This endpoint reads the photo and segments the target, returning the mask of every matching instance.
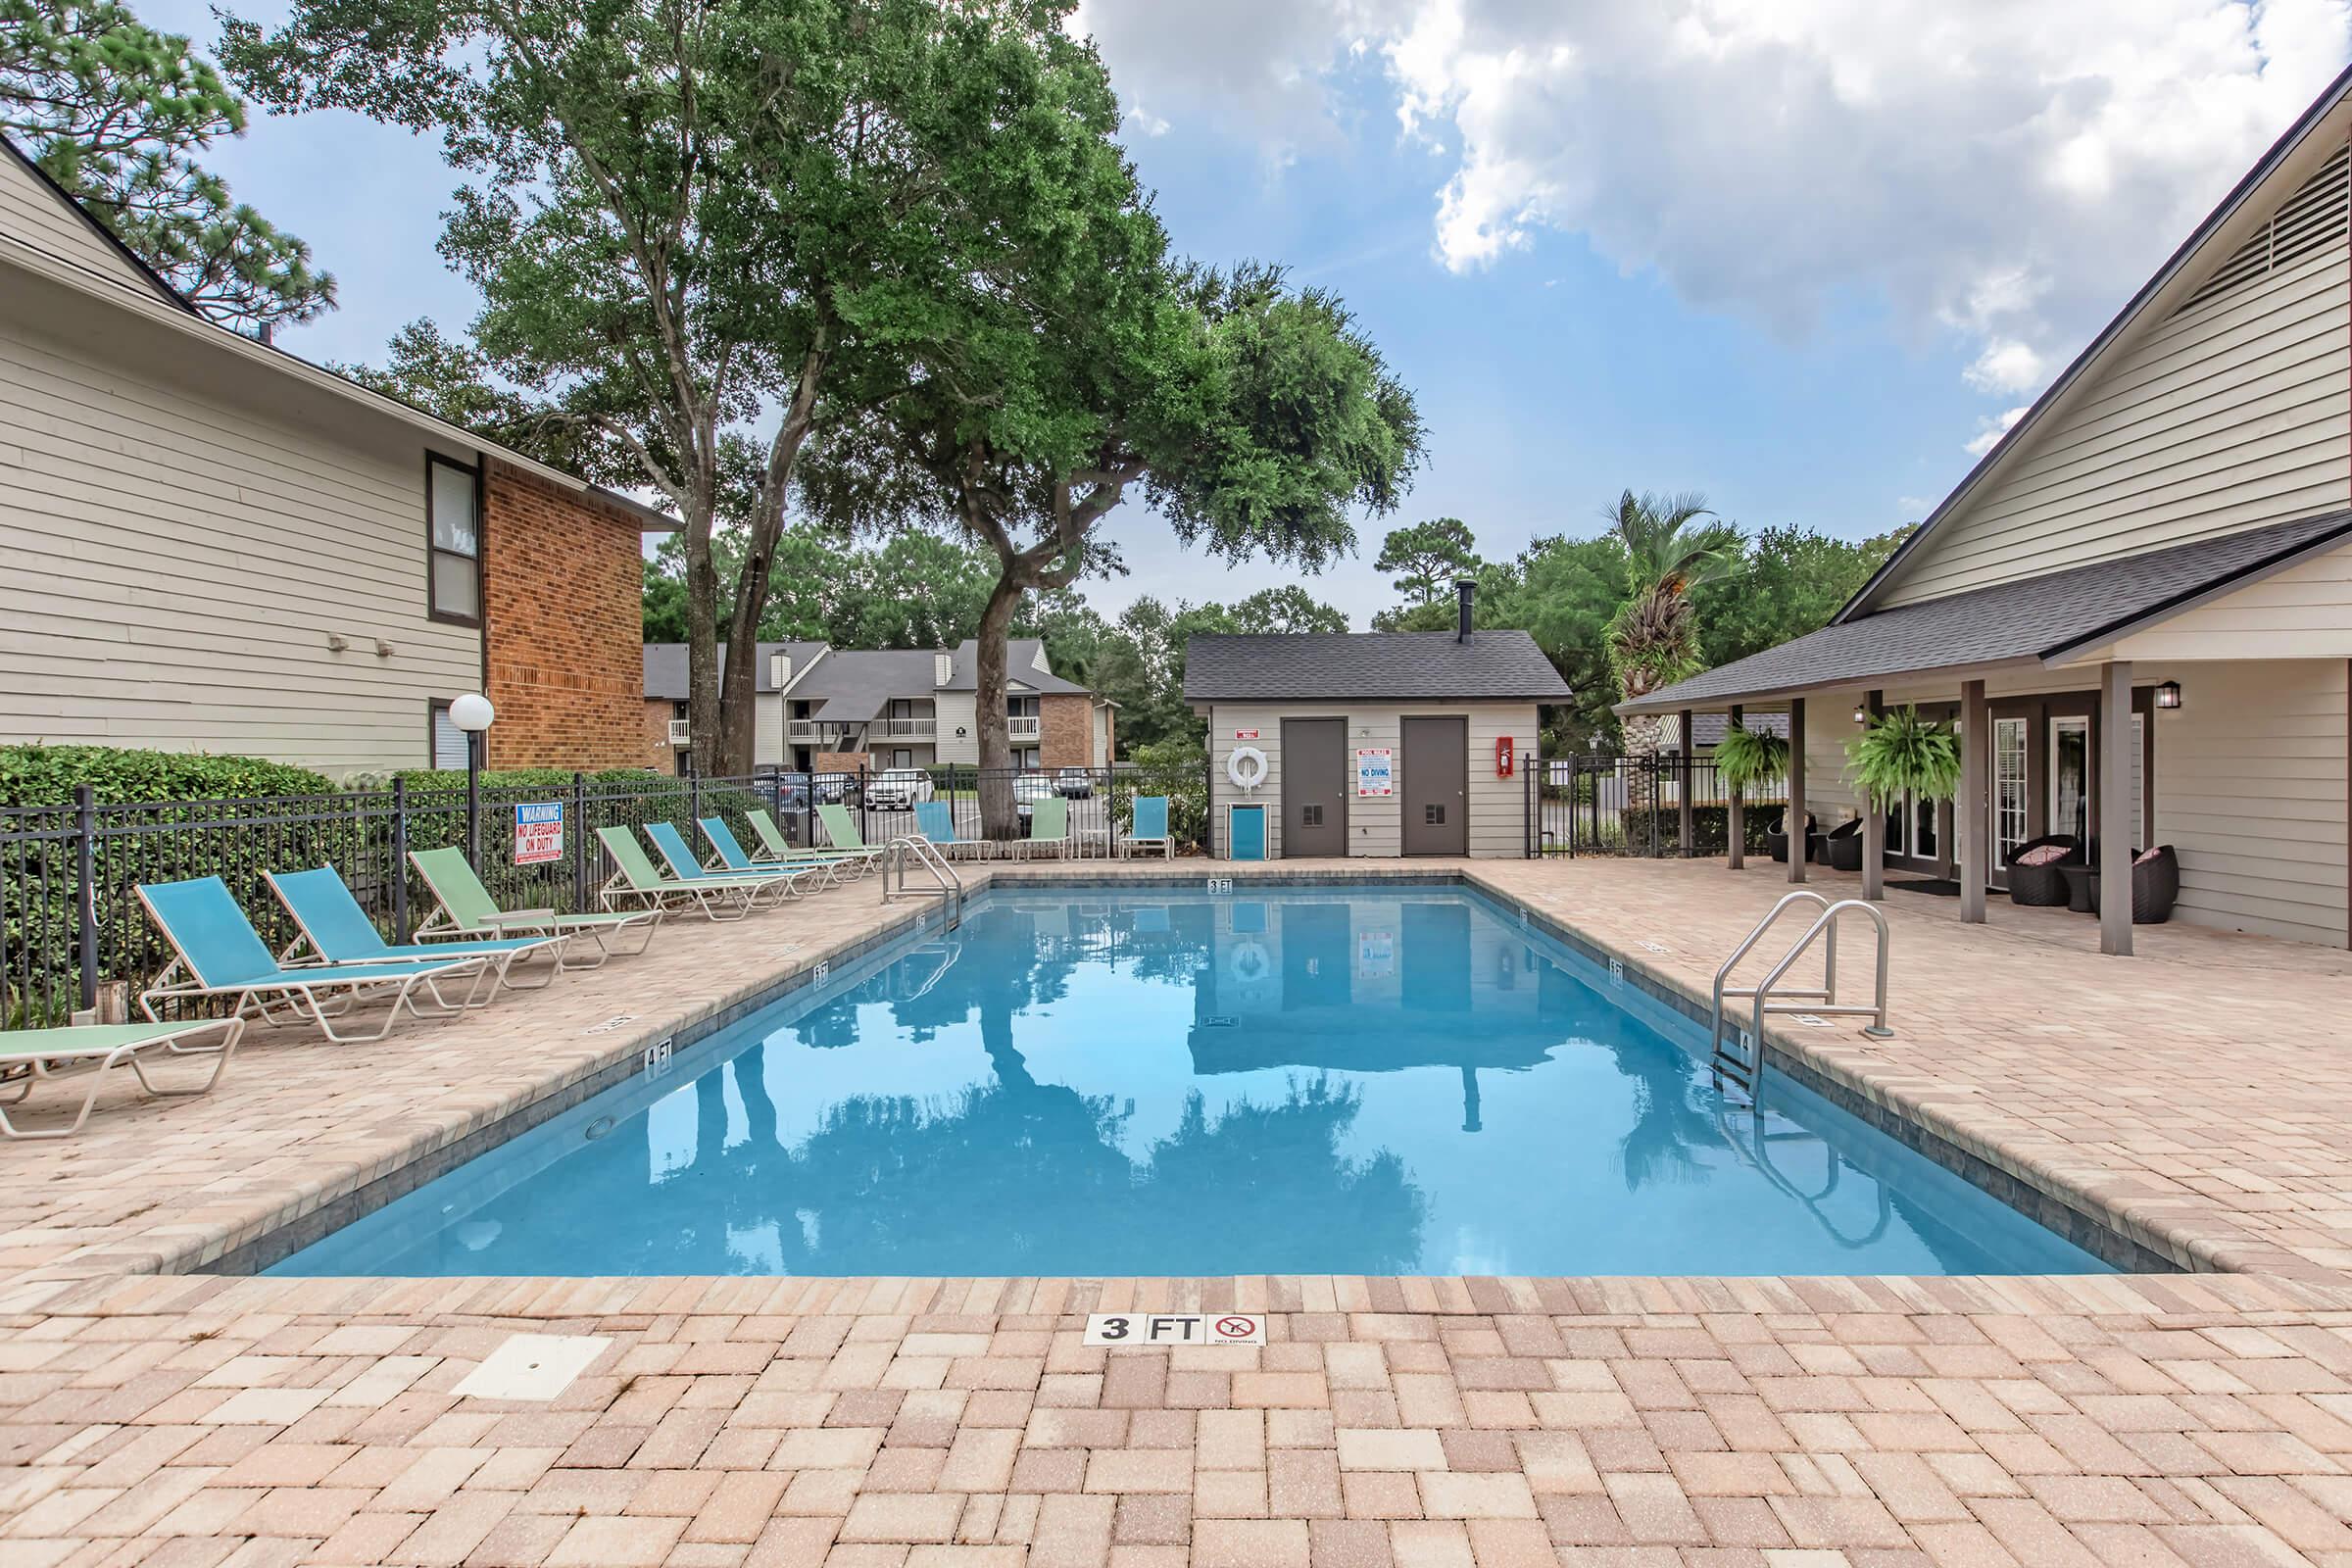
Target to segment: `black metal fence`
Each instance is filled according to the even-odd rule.
[[[72,805],[0,808],[0,1026],[31,1027],[60,1022],[95,1004],[102,985],[129,981],[134,991],[163,968],[172,955],[135,897],[137,885],[219,874],[274,950],[297,934],[264,880],[265,872],[332,865],[389,939],[404,943],[430,911],[431,898],[407,858],[412,852],[466,843],[467,796],[463,787],[414,787],[397,780],[391,788],[310,796],[136,803],[97,802],[85,787]],[[830,842],[817,808],[839,804],[868,844],[917,832],[920,801],[945,802],[958,837],[981,838],[983,786],[1009,795],[1016,836],[1026,836],[1036,801],[1053,796],[1067,803],[1072,854],[1111,854],[1129,831],[1137,796],[1166,795],[1179,847],[1199,845],[1205,812],[1206,774],[1191,767],[1170,774],[1123,767],[1096,770],[918,773],[805,773],[773,768],[732,779],[645,775],[625,782],[575,774],[569,786],[484,787],[478,797],[478,874],[503,907],[588,908],[612,870],[594,830],[668,821],[703,852],[697,817],[717,815],[755,855],[761,845],[749,813],[764,808],[791,842],[804,846]],[[557,833],[524,831],[516,808],[556,818]]]
[[[1682,857],[1682,810],[1686,794],[1691,804],[1691,856],[1725,855],[1730,843],[1730,796],[1711,758],[1686,759],[1672,752],[1620,756],[1587,754],[1539,760],[1525,770],[1527,855]],[[1785,779],[1751,783],[1742,794],[1745,848],[1758,854],[1766,850],[1765,835],[1788,803]]]

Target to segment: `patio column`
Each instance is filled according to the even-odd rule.
[[[1788,771],[1788,801],[1784,823],[1788,848],[1788,878],[1791,884],[1803,884],[1807,878],[1806,864],[1809,842],[1805,829],[1805,701],[1801,696],[1789,700],[1788,720],[1789,759]]]
[[[1727,816],[1729,868],[1737,870],[1743,868],[1744,811],[1741,790],[1733,789],[1728,792]],[[1733,727],[1743,726],[1743,708],[1740,705],[1733,705],[1730,710],[1729,721]]]
[[[2129,956],[2132,951],[2132,847],[2130,826],[2132,818],[2132,666],[2129,661],[2115,661],[2101,666],[2097,815],[2100,858],[2098,868],[2102,953]]]
[[[1687,707],[1679,714],[1680,737],[1679,756],[1679,844],[1682,857],[1691,858],[1694,846],[1694,711]]]
[[[1960,919],[1965,923],[1984,923],[1986,911],[1990,837],[1988,811],[1989,718],[1985,682],[1980,678],[1963,683],[1961,738],[1961,779],[1954,814],[1954,826],[1959,842]]]
[[[1865,798],[1861,803],[1862,820],[1862,856],[1861,862],[1862,898],[1873,902],[1884,901],[1885,886],[1886,810]],[[1869,719],[1875,723],[1883,709],[1883,691],[1873,689],[1866,693],[1864,707]]]

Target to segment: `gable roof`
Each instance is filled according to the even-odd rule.
[[[645,644],[642,651],[645,697],[650,700],[685,701],[689,695],[687,645],[683,643]],[[827,645],[816,641],[759,642],[755,662],[756,689],[761,693],[781,689],[771,681],[771,656],[780,650],[790,657],[792,676],[798,676]],[[726,643],[722,640],[717,646],[723,683]]]
[[[86,209],[7,135],[0,135],[0,203],[11,210],[12,221],[0,226],[0,235],[63,265],[85,272],[96,270],[103,281],[152,292],[159,300],[194,316],[196,309],[109,227]],[[38,244],[34,229],[44,231],[52,244]],[[52,213],[59,220],[53,224],[44,220]],[[41,212],[24,211],[37,205]]]
[[[1899,577],[1930,538],[2023,449],[2053,413],[2089,379],[2093,368],[2156,314],[2154,307],[2176,292],[2186,292],[2195,262],[2206,248],[2251,211],[2260,210],[2270,186],[2292,168],[2318,131],[2352,98],[2352,67],[2345,68],[2312,103],[2097,335],[2055,379],[1838,612],[1832,624],[1841,623],[1867,612],[1883,591]]]
[[[1090,692],[1087,687],[1054,674],[1046,666],[1042,638],[1012,638],[1007,640],[1007,676],[1015,686],[1037,693],[1080,694]],[[977,689],[977,639],[964,639],[953,653],[951,678],[938,689],[961,691]]]
[[[88,297],[103,300],[272,373],[288,375],[302,385],[478,452],[634,519],[640,531],[674,531],[677,519],[630,496],[588,481],[399,399],[376,391],[270,343],[234,331],[208,318],[4,135],[0,135],[0,188],[11,179],[72,225],[48,230],[52,245],[37,244],[25,213],[9,213],[13,220],[0,226],[0,264],[20,268]],[[125,270],[102,272],[74,255],[60,253],[63,245],[94,257],[98,250],[78,244],[93,230],[103,238],[109,258],[126,263]],[[133,292],[134,279],[147,284]]]
[[[1561,703],[1574,695],[1529,633],[1520,630],[1487,629],[1459,641],[1454,631],[1226,635],[1200,635],[1187,639],[1184,696],[1192,701],[1302,701],[1507,700]]]
[[[2352,538],[2352,512],[2337,512],[1896,607],[1837,623],[1616,707],[1620,713],[1650,712],[1861,683],[1952,668],[2030,661],[2059,662],[2181,611],[2225,589],[2234,588]]]

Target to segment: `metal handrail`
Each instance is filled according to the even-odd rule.
[[[938,895],[949,911],[946,929],[953,930],[959,928],[964,891],[960,877],[946,858],[926,838],[909,834],[891,839],[885,859],[883,896],[885,904],[893,902],[906,894],[906,860],[910,857],[930,872],[937,886]]]
[[[1883,911],[1874,904],[1856,898],[1831,903],[1819,895],[1800,890],[1784,898],[1717,972],[1709,1059],[1720,1059],[1724,1002],[1732,997],[1752,999],[1751,1061],[1748,1067],[1749,1091],[1753,1094],[1765,1057],[1764,1019],[1768,1012],[1805,1012],[1818,1014],[1872,1015],[1873,1021],[1863,1032],[1876,1040],[1893,1037],[1886,1018],[1891,932]],[[1877,931],[1876,998],[1872,1004],[1838,1004],[1836,1000],[1836,928],[1839,914],[1855,909],[1869,916]],[[1806,897],[1824,905],[1823,911],[1755,987],[1731,989],[1724,984],[1732,968],[1788,905]],[[1781,989],[1780,982],[1816,940],[1826,937],[1824,987]],[[1808,1005],[1773,1002],[1775,996],[1820,999]]]

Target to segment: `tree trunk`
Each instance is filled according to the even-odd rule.
[[[692,756],[697,772],[716,771],[710,765],[723,751],[720,674],[716,653],[717,633],[717,573],[711,558],[710,517],[707,514],[686,517],[686,607],[689,653],[688,707]]]
[[[1647,812],[1654,808],[1656,800],[1655,777],[1649,764],[1662,745],[1662,719],[1653,713],[1627,716],[1621,721],[1627,762],[1627,808],[1629,812]]]
[[[1010,841],[1020,834],[1010,771],[1012,764],[1007,710],[1007,640],[1010,623],[1025,591],[1008,563],[992,590],[980,621],[976,641],[976,718],[978,729],[982,835],[992,840]]]

